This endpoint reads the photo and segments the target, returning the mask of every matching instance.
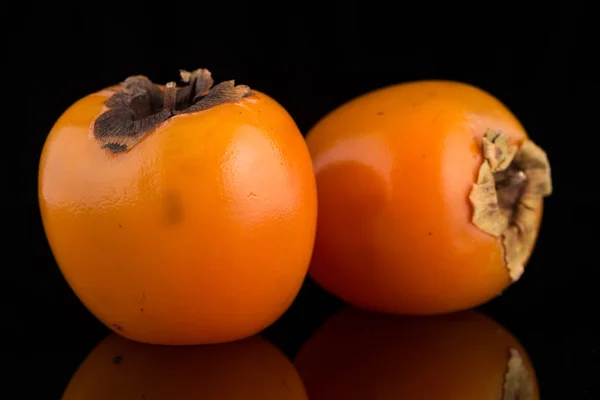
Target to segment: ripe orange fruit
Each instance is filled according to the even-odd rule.
[[[200,346],[156,346],[131,341],[112,333],[93,349],[74,374],[63,394],[62,400],[150,399],[206,399],[307,400],[306,392],[294,366],[277,348],[258,336],[230,343]]]
[[[324,288],[350,303],[370,310],[410,314],[430,314],[450,312],[474,307],[494,297],[519,278],[534,247],[542,214],[542,198],[551,192],[550,170],[546,154],[531,141],[515,116],[497,99],[482,90],[466,84],[443,81],[420,81],[391,86],[365,94],[341,106],[319,121],[306,136],[317,180],[319,211],[315,247],[309,275]]]
[[[468,400],[497,399],[502,400],[539,400],[539,391],[534,369],[526,352],[517,339],[498,324],[484,315],[473,311],[434,316],[402,316],[374,313],[352,308],[346,308],[328,320],[300,349],[295,359],[295,364],[311,400],[343,399],[348,400],[421,399]]]
[[[227,82],[214,86],[209,71],[199,70],[192,73],[181,72],[187,87],[157,86],[144,77],[130,77],[121,85],[86,96],[67,109],[50,132],[42,153],[39,172],[39,199],[44,226],[51,249],[64,276],[84,305],[111,329],[133,340],[157,344],[198,344],[228,341],[250,336],[268,326],[282,314],[297,295],[307,271],[314,243],[317,205],[315,179],[307,146],[293,119],[284,108],[266,94]]]

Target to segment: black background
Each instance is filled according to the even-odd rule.
[[[329,110],[356,96],[376,88],[404,81],[433,78],[463,81],[479,86],[499,98],[516,114],[536,142],[547,151],[553,170],[555,193],[547,200],[544,221],[536,250],[521,281],[482,309],[517,336],[533,359],[544,399],[584,399],[594,397],[599,340],[594,276],[598,267],[593,231],[592,156],[597,129],[588,98],[594,98],[591,84],[596,78],[588,54],[595,52],[584,17],[591,12],[572,3],[554,8],[511,9],[492,4],[473,8],[442,10],[430,3],[419,9],[407,9],[406,5],[370,1],[311,5],[305,2],[278,2],[273,5],[253,3],[212,5],[176,3],[125,9],[97,3],[80,6],[37,6],[14,15],[18,29],[6,37],[15,74],[9,85],[19,80],[24,115],[16,118],[17,128],[6,134],[12,142],[7,173],[15,205],[10,207],[5,223],[12,228],[4,263],[6,288],[9,298],[4,330],[15,336],[8,349],[16,354],[16,374],[36,383],[21,387],[21,393],[42,393],[41,398],[58,398],[77,366],[107,331],[78,301],[59,273],[42,229],[37,200],[37,170],[41,149],[52,124],[68,106],[81,97],[135,74],[144,74],[156,82],[178,80],[177,69],[209,68],[217,81],[232,79],[272,95],[288,110],[304,133]],[[308,280],[291,309],[264,334],[290,356],[326,317],[342,304]]]

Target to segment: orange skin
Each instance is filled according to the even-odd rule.
[[[105,90],[80,99],[62,115],[49,134],[42,154],[39,173],[39,199],[44,227],[55,258],[68,283],[87,308],[108,327],[128,338],[147,343],[180,345],[224,342],[251,336],[271,324],[289,307],[299,290],[307,272],[315,236],[317,203],[315,179],[308,150],[302,136],[290,115],[273,99],[260,92],[234,103],[222,104],[205,111],[172,117],[126,152],[113,154],[101,148],[92,135],[91,124],[107,108],[102,104],[114,91]]]
[[[361,96],[343,105],[322,119],[306,136],[317,180],[319,210],[316,241],[309,275],[325,289],[354,305],[371,310],[407,314],[436,314],[468,309],[488,301],[510,285],[511,281],[503,259],[503,250],[500,239],[482,231],[471,222],[473,209],[468,197],[483,161],[481,141],[487,129],[501,130],[514,144],[520,144],[528,135],[512,113],[494,97],[474,87],[461,83],[438,81],[421,81],[388,87]]]
[[[96,347],[83,362],[71,379],[63,395],[62,400],[153,399],[191,399],[306,400],[307,396],[303,385],[293,365],[277,348],[258,336],[236,342],[215,345],[184,347],[156,346],[130,341],[112,333]]]
[[[327,321],[302,347],[295,358],[295,364],[311,400],[343,399],[347,400],[424,399],[466,400],[501,399],[510,350],[517,350],[533,383],[533,399],[522,397],[528,400],[539,399],[539,392],[533,367],[524,349],[512,335],[494,321],[480,313],[472,311],[440,316],[400,316],[367,312],[352,308],[346,308]]]

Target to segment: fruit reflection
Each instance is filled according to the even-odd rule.
[[[217,399],[221,400],[236,399],[273,399],[306,400],[307,396],[302,383],[292,363],[274,346],[258,335],[241,341],[215,345],[174,347],[142,344],[127,340],[115,334],[111,334],[90,353],[73,376],[64,393],[63,400],[83,399],[88,400],[151,399]]]
[[[349,399],[466,400],[529,400],[540,399],[534,371],[526,353],[515,337],[494,321],[479,312],[471,311],[432,317],[404,317],[373,313],[350,308],[346,308],[326,322],[300,350],[295,359],[295,363],[311,400],[332,399]]]

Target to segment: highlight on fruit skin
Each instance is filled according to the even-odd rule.
[[[318,210],[317,233],[309,275],[324,289],[353,305],[373,311],[415,315],[448,313],[473,308],[494,298],[520,278],[533,251],[541,223],[543,200],[552,190],[549,161],[544,151],[530,139],[524,128],[512,112],[493,95],[468,84],[446,81],[418,81],[389,86],[364,94],[340,106],[321,119],[306,136],[317,180]]]
[[[222,344],[197,346],[164,346],[150,345],[132,341],[112,333],[92,350],[73,375],[62,396],[63,400],[171,399],[219,399],[278,400],[282,399],[299,400],[307,399],[304,387],[292,363],[274,346],[258,335],[240,341]]]
[[[493,320],[476,311],[467,311],[451,314],[432,316],[399,316],[391,314],[370,312],[348,307],[330,318],[303,346],[296,355],[294,362],[311,400],[340,399],[354,400],[415,399],[472,400],[490,399],[509,400],[539,400],[539,390],[534,369],[526,351],[513,335]]]
[[[181,73],[183,87],[175,84],[157,85],[144,76],[131,76],[120,84],[86,96],[69,107],[55,123],[43,148],[39,169],[39,202],[43,224],[50,247],[64,277],[84,305],[111,330],[130,339],[152,344],[187,345],[227,342],[255,335],[279,318],[294,300],[307,273],[316,232],[316,184],[308,148],[292,116],[274,99],[253,88],[227,81],[214,85],[210,71],[203,69]]]

